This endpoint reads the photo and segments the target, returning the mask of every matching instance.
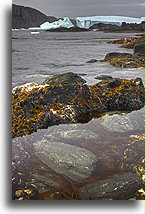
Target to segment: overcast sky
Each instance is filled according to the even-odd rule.
[[[143,0],[13,0],[12,2],[16,4],[33,7],[39,10],[47,15],[52,15],[58,17],[63,17],[67,16],[71,18],[74,18],[80,16],[84,16],[105,15],[119,15],[135,17],[139,17],[143,16]]]

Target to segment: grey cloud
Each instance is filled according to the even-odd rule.
[[[47,15],[53,15],[57,17],[61,17],[68,16],[72,18],[79,16],[83,16],[102,15],[121,15],[126,16],[139,17],[143,16],[144,11],[143,10],[143,0],[13,0],[13,3],[21,5],[29,6],[37,9],[43,12]]]

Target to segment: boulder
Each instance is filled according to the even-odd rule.
[[[74,146],[60,142],[53,141],[45,139],[33,144],[34,146],[34,151],[36,156],[44,163],[56,172],[67,176],[72,179],[72,180],[77,181],[84,179],[90,176],[95,169],[95,164],[98,160],[98,159],[93,153],[86,149],[75,146]]]
[[[115,78],[108,80],[103,80],[98,83],[91,85],[85,84],[85,80],[79,76],[75,74],[70,73],[66,73],[47,80],[41,85],[35,84],[30,83],[22,86],[19,86],[13,89],[12,98],[12,129],[13,137],[26,135],[41,129],[47,128],[48,126],[61,124],[68,123],[84,123],[101,114],[110,111],[130,111],[137,110],[143,107],[143,93],[144,89],[142,81],[140,78],[137,78],[130,80]]]

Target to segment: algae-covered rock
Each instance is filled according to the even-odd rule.
[[[131,57],[134,55],[127,53],[122,53],[116,52],[112,52],[107,54],[106,55],[104,59],[104,61],[108,61],[113,58],[127,57]]]
[[[128,53],[119,53],[115,52],[111,53],[108,53],[102,61],[109,61],[110,64],[117,67],[128,68],[143,68],[144,66],[144,56],[143,58],[144,50],[144,38],[142,37],[140,38],[125,38],[118,40],[109,41],[108,43],[115,44],[122,44],[121,47],[122,48],[128,48],[133,49],[134,54],[133,55]]]
[[[94,117],[98,116],[104,112],[113,111],[130,111],[139,109],[143,107],[143,91],[144,89],[142,81],[140,78],[130,80],[115,78],[108,80],[104,80],[92,85],[86,85],[84,80],[79,76],[75,74],[69,74],[67,73],[56,77],[49,80],[44,84],[40,85],[33,83],[26,84],[22,86],[19,86],[13,89],[12,98],[12,133],[13,137],[26,135],[41,129],[47,128],[48,126],[61,124],[64,123],[77,123],[79,122],[83,123],[87,122]]]
[[[119,174],[115,174],[112,178],[108,179],[101,180],[96,182],[96,183],[85,185],[84,187],[80,188],[79,193],[82,200],[106,200],[104,199],[111,200],[127,200],[134,197],[137,193],[138,190],[143,187],[142,179],[138,176],[130,172],[125,172],[127,173]]]
[[[35,155],[44,163],[58,173],[63,174],[67,176],[73,180],[78,181],[83,179],[89,177],[94,170],[95,168],[95,164],[98,160],[98,159],[93,153],[86,149],[75,146],[74,146],[60,142],[53,141],[45,139],[33,144],[34,146]]]
[[[122,53],[116,52],[108,53],[103,60],[100,61],[107,61],[113,66],[125,68],[140,68],[144,67],[144,59],[142,55],[143,54],[138,53],[139,56],[137,56],[137,51],[139,52],[143,52],[143,50],[142,45],[141,45],[136,46],[136,48],[134,52],[136,52],[136,55],[134,55],[127,53]]]

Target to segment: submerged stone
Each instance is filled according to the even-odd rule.
[[[79,193],[82,200],[103,200],[107,199],[108,200],[127,200],[134,197],[137,193],[138,190],[143,187],[142,179],[138,176],[137,175],[130,172],[125,172],[127,173],[119,174],[115,174],[112,178],[108,179],[101,180],[96,182],[97,183],[89,184],[87,185],[81,188],[80,187]]]
[[[143,112],[139,114],[137,113],[139,112],[132,112],[134,113],[120,115],[116,114],[111,115],[107,114],[103,117],[101,119],[101,125],[106,129],[111,132],[121,132],[119,133],[127,132],[135,130],[138,130],[142,129],[143,131]]]
[[[45,136],[52,139],[53,138],[61,138],[74,140],[85,139],[87,140],[92,139],[98,139],[99,137],[99,135],[91,131],[87,130],[80,130],[82,129],[78,130],[73,129],[71,130],[67,130],[65,131],[61,130],[55,131],[50,134],[48,134]]]
[[[95,164],[98,160],[98,159],[93,153],[86,149],[75,146],[74,146],[60,142],[52,141],[45,139],[33,144],[34,146],[35,155],[44,163],[56,172],[67,176],[72,179],[72,180],[77,181],[84,179],[90,176],[95,169]]]

